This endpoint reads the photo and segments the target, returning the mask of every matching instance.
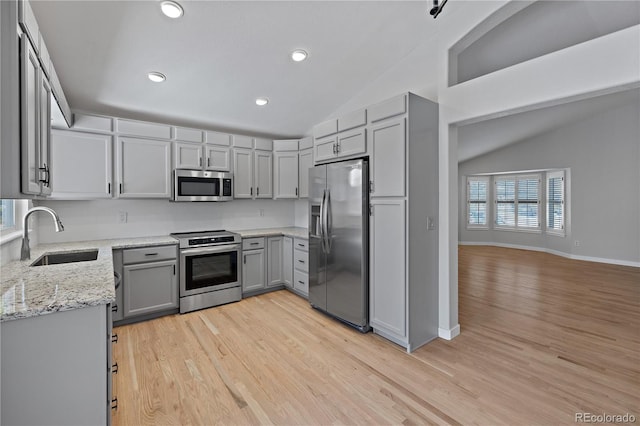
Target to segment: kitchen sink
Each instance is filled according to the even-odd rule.
[[[91,249],[89,250],[68,252],[48,253],[43,255],[33,262],[30,266],[40,266],[69,263],[91,261],[95,261],[98,256],[98,249]]]

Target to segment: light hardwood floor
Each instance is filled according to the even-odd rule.
[[[113,425],[176,424],[282,424],[287,425],[338,424],[573,424],[576,412],[616,414],[632,413],[640,422],[640,269],[569,260],[548,254],[492,247],[466,246],[459,249],[459,307],[462,334],[450,342],[438,338],[411,354],[372,333],[363,335],[311,309],[306,301],[284,290],[246,299],[240,302],[184,315],[176,315],[114,329],[120,338],[113,351],[120,368],[114,383],[119,407],[113,414]]]

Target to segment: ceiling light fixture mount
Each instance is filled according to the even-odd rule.
[[[163,74],[159,72],[154,72],[149,72],[148,75],[149,80],[150,80],[157,83],[163,82],[166,80],[166,76]]]
[[[305,50],[299,49],[295,50],[291,53],[291,59],[296,62],[300,62],[305,60],[308,56],[308,54]]]
[[[432,15],[434,19],[439,15],[444,7],[448,0],[444,0],[440,6],[438,0],[433,0],[433,6],[430,10],[430,15]]]
[[[257,98],[255,102],[257,106],[264,106],[268,104],[269,102],[270,101],[266,98],[262,97],[263,98]]]
[[[174,1],[167,0],[161,2],[161,10],[167,17],[172,18],[178,18],[182,16],[184,12],[183,8],[178,3]]]

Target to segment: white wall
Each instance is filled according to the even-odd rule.
[[[39,201],[38,205],[45,205],[55,210],[60,217],[65,227],[65,232],[56,233],[52,224],[45,219],[39,221],[37,232],[41,243],[164,235],[174,232],[200,231],[218,229],[247,229],[295,226],[294,201],[284,200],[234,200],[229,202],[207,203],[176,203],[165,200],[128,200],[114,199],[112,200],[77,201]],[[120,212],[127,212],[127,223],[119,223]],[[264,211],[264,216],[260,216],[260,210]]]
[[[295,200],[295,226],[299,227],[308,228],[309,221],[308,212],[309,207],[308,206],[308,199],[301,200]]]
[[[594,258],[621,263],[640,263],[640,201],[638,191],[640,180],[640,97],[636,97],[633,103],[610,110],[465,162],[459,165],[459,237],[461,242],[485,242],[532,247],[560,252],[580,258]],[[570,168],[568,215],[569,224],[566,237],[505,231],[483,230],[467,230],[465,224],[466,203],[465,198],[465,176],[481,173],[541,169]],[[580,245],[575,247],[576,239]]]

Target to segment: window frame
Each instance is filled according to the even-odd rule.
[[[567,221],[566,220],[566,174],[564,170],[555,170],[546,172],[545,201],[545,233],[551,235],[564,237],[566,234]],[[561,178],[561,220],[560,229],[553,228],[549,227],[551,222],[549,219],[550,189],[550,180]]]
[[[466,183],[466,211],[465,218],[466,228],[472,230],[488,230],[490,225],[489,217],[491,217],[489,197],[490,199],[490,176],[467,176]],[[470,198],[470,184],[475,181],[478,182],[485,182],[486,188],[484,203],[485,205],[485,224],[472,224],[469,222],[470,216],[470,206],[472,202]],[[482,201],[476,199],[474,203],[482,203]]]
[[[13,199],[14,211],[14,223],[12,227],[5,228],[0,230],[0,245],[7,243],[21,237],[23,230],[23,223],[22,219],[29,207],[29,200],[19,199]]]
[[[534,233],[542,233],[542,220],[541,216],[542,210],[542,201],[541,192],[543,192],[542,183],[542,175],[539,173],[521,173],[523,174],[494,175],[493,194],[494,209],[493,220],[493,229],[510,231]],[[518,194],[519,190],[519,181],[524,180],[538,180],[536,208],[538,221],[536,227],[519,225],[518,218],[519,205],[525,203],[524,200],[519,200]],[[497,186],[500,181],[514,181],[514,195],[513,199],[514,219],[513,225],[502,225],[497,222],[499,210],[498,208],[499,200],[498,202]],[[512,203],[509,199],[506,203]],[[526,204],[533,204],[527,201]]]

